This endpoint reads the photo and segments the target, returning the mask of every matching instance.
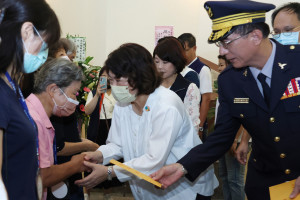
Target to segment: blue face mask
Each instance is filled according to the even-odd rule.
[[[48,50],[47,45],[42,38],[38,32],[35,27],[33,27],[34,29],[37,33],[39,37],[42,41],[43,42],[40,50],[38,54],[36,55],[30,54],[27,49],[23,40],[24,47],[26,51],[24,54],[24,65],[23,72],[26,73],[31,73],[35,71],[47,60],[48,54]]]
[[[287,36],[281,33],[280,35],[274,35],[273,38],[280,43],[284,45],[286,45],[299,44],[298,39],[299,41],[299,32],[291,32],[289,36]]]

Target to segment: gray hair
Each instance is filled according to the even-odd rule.
[[[61,37],[60,42],[62,42],[63,45],[67,55],[69,55],[76,51],[77,48],[75,43],[71,40],[66,38],[62,38]]]
[[[60,88],[64,90],[64,88],[68,87],[72,82],[77,81],[81,81],[84,79],[84,75],[82,71],[77,65],[66,59],[62,58],[54,58],[56,59],[51,59],[46,62],[38,71],[35,75],[34,78],[34,92],[35,94],[39,94],[46,91],[47,86],[54,83],[55,84]]]

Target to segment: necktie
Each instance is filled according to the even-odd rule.
[[[269,106],[271,93],[271,90],[269,86],[266,82],[266,76],[264,74],[260,73],[259,74],[257,77],[257,78],[260,82],[262,86],[263,90],[264,98],[267,105]]]

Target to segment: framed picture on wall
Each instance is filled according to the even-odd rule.
[[[86,37],[70,36],[69,34],[67,37],[68,39],[73,41],[76,44],[77,48],[76,53],[76,57],[74,59],[75,62],[81,61],[85,61],[86,55]]]
[[[157,44],[158,40],[167,36],[173,36],[173,26],[155,26],[155,47]]]

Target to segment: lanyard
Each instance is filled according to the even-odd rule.
[[[18,91],[20,95],[19,99],[18,97],[20,103],[23,108],[25,114],[32,124],[36,133],[36,145],[37,151],[36,149],[38,166],[39,168],[39,148],[38,133],[36,125],[32,118],[30,114],[27,106],[22,93],[19,87],[18,86]],[[17,94],[16,86],[15,85],[13,81],[7,71],[5,74],[15,93]]]

